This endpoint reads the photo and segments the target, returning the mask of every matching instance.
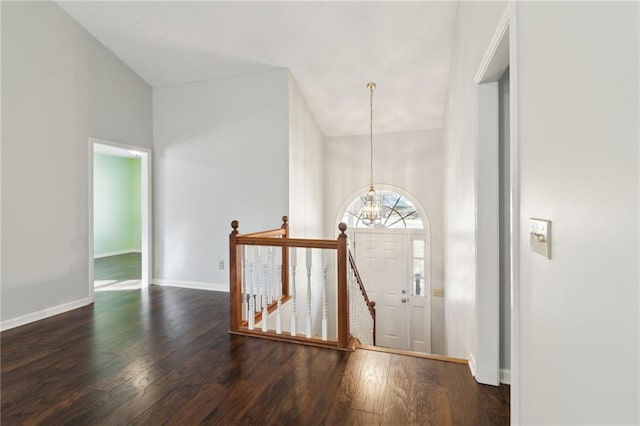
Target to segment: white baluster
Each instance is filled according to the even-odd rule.
[[[274,286],[275,290],[275,297],[277,300],[281,300],[282,296],[282,266],[281,264],[277,264],[276,271],[276,281],[275,279],[276,285]]]
[[[253,247],[248,247],[248,257],[249,261],[248,268],[248,279],[249,289],[248,299],[250,300],[254,298],[254,277],[253,273],[254,259],[255,251]],[[249,302],[249,309],[248,316],[254,316],[255,312],[255,300],[253,305]]]
[[[271,245],[269,248],[267,262],[265,266],[266,273],[267,291],[267,299],[269,305],[274,301],[273,294],[273,248]]]
[[[281,315],[282,304],[281,300],[278,300],[277,303],[276,323],[276,334],[282,334],[282,330]]]
[[[260,271],[260,266],[262,259],[262,247],[258,247],[256,250],[256,262],[255,266],[256,282],[256,291],[255,295],[256,303],[256,312],[262,311],[262,285],[260,277],[261,276]]]
[[[327,266],[325,262],[323,269],[322,295],[322,340],[326,341],[328,338],[328,326],[327,305],[326,296],[327,274]]]
[[[247,287],[246,264],[246,250],[247,246],[245,246],[243,252],[243,256],[241,262],[242,267],[241,290],[241,318],[244,322],[247,318],[248,313],[247,312],[248,308],[247,301]]]
[[[249,302],[248,326],[249,330],[253,330],[255,326],[255,299],[254,295],[250,295]]]
[[[311,339],[312,335],[312,323],[311,300],[311,279],[312,257],[312,249],[307,247],[306,252],[306,258],[307,280],[307,304],[306,333],[306,337]]]
[[[291,321],[291,328],[290,332],[292,336],[296,336],[297,332],[297,320],[296,297],[296,277],[297,255],[297,248],[292,246],[291,251],[290,263],[291,267],[291,276],[292,280],[291,285],[292,306]]]
[[[281,285],[281,263],[280,254],[281,250],[275,249],[273,259],[273,274],[272,297],[273,300],[280,300],[282,296]]]
[[[268,281],[268,254],[264,256],[263,272],[262,305],[262,331],[265,332],[268,330],[268,287],[267,289]]]
[[[266,246],[263,250],[263,256],[261,266],[263,286],[263,305],[266,305],[268,308],[269,300],[268,296],[269,286],[269,272],[268,268],[269,264],[269,256],[268,249]]]

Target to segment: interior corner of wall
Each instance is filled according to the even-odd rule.
[[[474,353],[469,353],[469,355],[468,364],[473,377],[477,377],[477,367],[474,355],[472,354]]]

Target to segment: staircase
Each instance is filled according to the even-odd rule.
[[[345,350],[354,350],[358,342],[369,345],[375,344],[375,302],[369,300],[352,256],[348,249],[347,226],[343,222],[339,226],[340,235],[334,240],[288,238],[288,219],[285,215],[280,228],[242,235],[238,230],[240,224],[235,220],[231,223],[232,231],[229,238],[230,260],[230,333],[266,338]]]

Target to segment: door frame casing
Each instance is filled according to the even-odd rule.
[[[509,2],[499,22],[474,79],[477,84],[478,103],[477,126],[474,132],[476,139],[476,162],[487,160],[488,156],[478,157],[478,148],[485,143],[489,143],[492,151],[494,142],[497,149],[498,139],[498,81],[508,66],[510,70],[510,103],[509,107],[510,125],[509,139],[510,213],[510,242],[511,292],[510,317],[511,327],[510,340],[511,358],[510,362],[511,402],[511,416],[513,424],[519,424],[519,400],[520,396],[519,381],[519,364],[520,360],[519,341],[520,324],[519,320],[520,302],[520,178],[518,108],[518,79],[517,24],[515,19],[517,7],[517,2]],[[497,279],[495,283],[489,283],[489,288],[485,287],[482,282],[476,281],[476,313],[479,334],[490,339],[486,346],[489,356],[478,358],[476,366],[477,372],[487,372],[475,378],[482,383],[489,383],[483,380],[487,377],[497,385],[499,381],[499,287]],[[493,250],[493,241],[489,241],[494,269],[499,265],[499,253]],[[476,254],[483,249],[483,242],[476,239]],[[482,135],[481,130],[483,120],[489,120],[483,127],[491,129]],[[495,159],[489,158],[497,167],[498,159],[496,154]],[[477,204],[479,194],[476,186],[475,200]],[[498,203],[495,203],[495,218],[498,214]],[[480,163],[484,170],[490,165]],[[480,225],[476,221],[476,234]],[[481,316],[488,312],[488,319]]]
[[[90,303],[94,302],[94,269],[93,265],[94,259],[94,149],[96,144],[108,146],[126,151],[133,151],[140,153],[141,167],[141,233],[142,289],[146,288],[150,285],[153,267],[152,262],[152,155],[152,149],[97,138],[89,137],[88,162],[88,183],[89,249],[88,263],[89,267],[88,282]]]

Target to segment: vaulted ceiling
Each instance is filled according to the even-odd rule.
[[[368,133],[369,105],[367,81],[375,81],[379,85],[374,96],[374,131],[380,133],[440,128],[443,120],[448,81],[448,74],[457,5],[453,2],[58,2],[61,7],[152,86],[158,87],[284,68],[288,68],[297,82],[314,117],[326,136],[342,136]]]

